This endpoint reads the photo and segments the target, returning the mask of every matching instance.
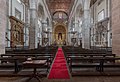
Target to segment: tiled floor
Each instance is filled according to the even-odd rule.
[[[80,76],[78,77],[73,77],[69,80],[48,80],[47,78],[43,78],[42,81],[43,82],[120,82],[120,76],[94,76],[84,77],[86,76],[82,77],[84,76]],[[27,82],[25,81],[29,78],[22,77],[18,78],[19,77],[11,77],[13,78],[7,77],[0,77],[0,82]],[[37,82],[36,79],[33,79],[29,82]]]

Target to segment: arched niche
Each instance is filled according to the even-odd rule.
[[[83,5],[81,4],[79,4],[76,9],[76,16],[80,18],[80,16],[81,18],[84,12]]]
[[[66,44],[67,40],[67,30],[66,26],[61,24],[58,24],[54,26],[53,33],[53,44],[54,42],[57,43],[59,45],[63,45],[65,41]]]
[[[45,15],[43,6],[40,4],[38,6],[38,17],[42,19],[44,19]]]

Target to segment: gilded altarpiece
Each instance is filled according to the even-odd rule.
[[[57,43],[59,45],[64,45],[62,44],[66,43],[67,39],[66,41],[67,37],[67,35],[66,31],[67,31],[65,26],[61,25],[57,25],[54,29],[54,34],[53,35],[54,39],[54,43]]]
[[[10,16],[11,30],[10,29],[11,33],[11,47],[23,46],[24,44],[24,35],[23,31],[24,27],[24,23],[18,19],[12,16]]]

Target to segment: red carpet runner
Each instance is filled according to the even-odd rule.
[[[63,51],[62,52],[62,48],[59,48],[57,52],[56,57],[54,61],[51,69],[49,74],[48,79],[70,79],[69,73],[68,70],[66,63],[66,62]]]

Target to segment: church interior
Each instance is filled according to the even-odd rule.
[[[0,59],[0,82],[75,82],[73,81],[80,82],[120,82],[120,57],[119,53],[120,43],[120,27],[119,29],[120,23],[120,0],[0,0]]]

